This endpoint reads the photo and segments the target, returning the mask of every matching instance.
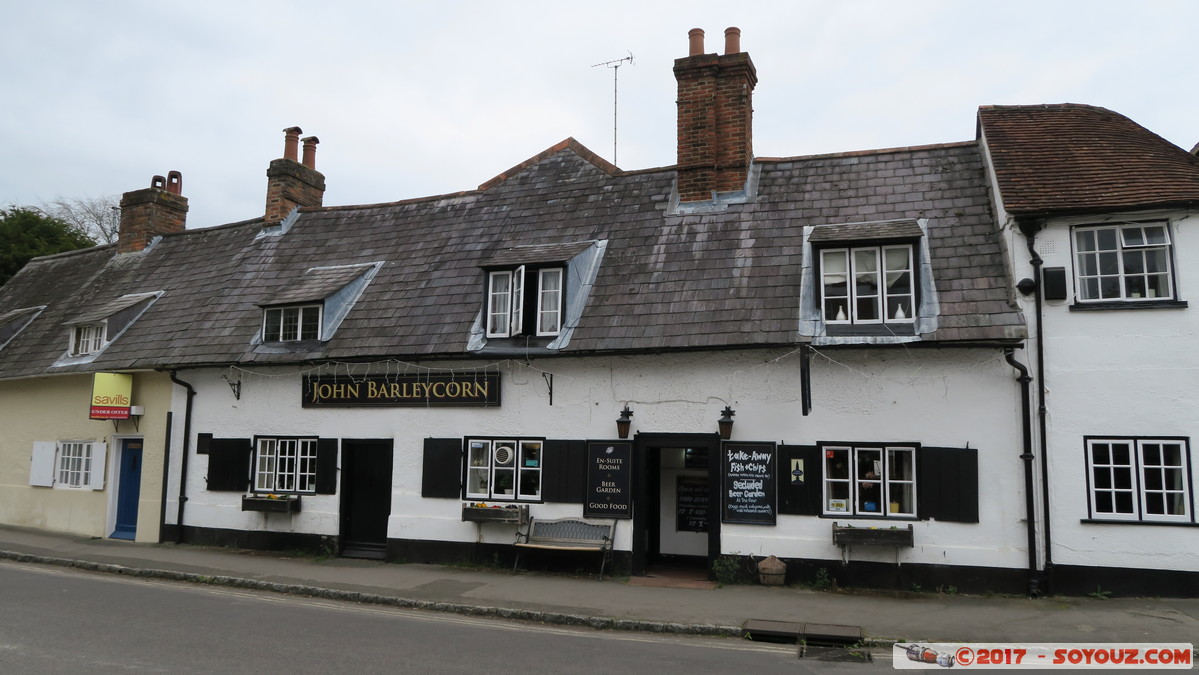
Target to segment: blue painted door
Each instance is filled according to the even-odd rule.
[[[124,439],[120,451],[117,486],[116,522],[112,537],[131,540],[135,538],[140,489],[143,443],[141,439]]]

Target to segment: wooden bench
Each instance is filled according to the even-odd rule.
[[[615,521],[592,522],[580,519],[570,518],[548,520],[532,518],[529,522],[528,532],[517,532],[515,544],[517,551],[513,574],[518,571],[521,548],[566,551],[591,551],[601,553],[601,565],[599,579],[602,580],[606,565],[612,554]]]

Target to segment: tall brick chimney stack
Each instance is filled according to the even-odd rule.
[[[681,203],[713,199],[713,193],[732,192],[744,189],[753,157],[752,140],[752,93],[757,81],[756,70],[748,54],[740,51],[740,29],[731,26],[725,32],[725,54],[704,54],[704,30],[696,28],[689,31],[689,56],[675,60],[674,71],[678,85],[678,139],[677,162],[678,191]]]
[[[144,250],[155,236],[184,231],[188,209],[187,198],[182,196],[182,179],[180,171],[170,171],[166,177],[154,176],[149,188],[124,193],[120,202],[120,219],[117,244],[119,254]]]
[[[296,207],[322,206],[325,188],[325,178],[315,167],[315,146],[320,141],[314,136],[303,139],[303,162],[298,161],[298,147],[302,131],[298,126],[284,129],[285,137],[284,157],[271,162],[267,171],[268,183],[264,221],[268,225],[278,224]]]

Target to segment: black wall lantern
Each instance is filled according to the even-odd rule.
[[[627,439],[630,431],[631,418],[634,412],[626,405],[621,412],[621,416],[616,421],[619,439]]]
[[[726,440],[730,440],[733,424],[734,422],[732,418],[736,412],[726,405],[718,422],[720,439]]]

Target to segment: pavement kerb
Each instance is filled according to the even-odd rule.
[[[71,567],[93,572],[264,591],[283,594],[474,616],[480,616],[564,626],[589,627],[594,629],[701,636],[729,637],[740,635],[741,627],[710,624],[696,624],[623,619],[514,608],[431,601],[297,584],[286,584],[222,575],[212,575],[137,567],[0,550],[0,558],[20,562]]]

